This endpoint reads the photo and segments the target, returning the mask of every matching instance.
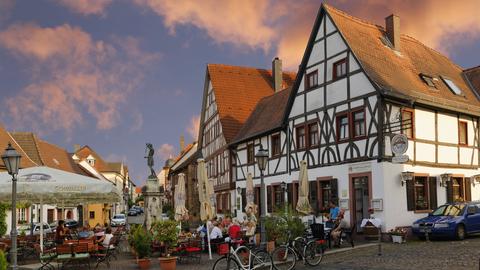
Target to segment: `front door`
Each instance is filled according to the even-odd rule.
[[[47,212],[47,221],[49,224],[53,222],[54,220],[54,209],[48,209]]]
[[[363,230],[360,226],[363,219],[370,217],[369,211],[369,204],[370,200],[369,196],[370,192],[369,193],[368,176],[363,176],[359,177],[352,177],[353,196],[352,200],[353,204],[352,212],[353,216],[353,222],[355,222],[357,232],[361,232]]]

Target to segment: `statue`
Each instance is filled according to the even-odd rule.
[[[153,168],[154,164],[154,160],[153,158],[154,152],[153,145],[150,143],[146,143],[146,148],[145,152],[146,154],[145,158],[147,158],[147,164],[150,169],[151,173],[149,177],[150,178],[157,178],[156,174]]]

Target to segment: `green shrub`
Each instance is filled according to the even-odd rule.
[[[152,224],[151,229],[153,235],[153,239],[165,245],[167,252],[168,252],[170,248],[174,247],[177,243],[178,237],[177,222],[173,220],[166,220],[164,221],[157,221]]]
[[[285,207],[281,206],[276,209],[277,211],[268,217],[266,217],[265,224],[267,235],[267,240],[272,241],[276,241],[278,244],[283,243],[287,240],[288,232],[290,232],[292,239],[303,236],[306,227],[299,216],[297,216],[295,211],[289,206],[285,213]]]
[[[7,270],[8,263],[5,255],[3,251],[0,250],[0,270]]]
[[[148,231],[141,227],[139,227],[134,231],[133,236],[133,245],[137,254],[139,259],[141,259],[149,257],[151,253],[151,249],[152,239],[151,235]]]
[[[9,206],[8,204],[0,203],[0,237],[4,236],[7,232],[7,225],[6,221],[7,215],[6,211]]]

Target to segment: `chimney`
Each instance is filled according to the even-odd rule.
[[[185,148],[185,142],[184,137],[182,134],[180,137],[180,151],[182,154]]]
[[[392,44],[393,45],[393,49],[397,51],[400,51],[400,18],[393,14],[385,18],[386,28],[386,33],[389,40]]]
[[[80,145],[78,144],[74,144],[73,149],[74,147],[74,153],[78,152],[79,149],[80,151]]]
[[[272,73],[274,89],[275,92],[282,90],[283,75],[282,68],[282,62],[277,56],[272,62]]]

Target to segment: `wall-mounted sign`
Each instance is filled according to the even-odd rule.
[[[383,211],[383,199],[372,199],[372,208],[376,211]]]
[[[408,139],[406,135],[404,134],[396,134],[391,140],[391,150],[394,155],[393,159],[392,157],[392,162],[395,163],[403,163],[407,162],[409,158],[408,155],[404,155],[406,152],[408,148]]]
[[[339,208],[341,209],[348,210],[349,208],[349,199],[340,199],[339,202]]]
[[[350,174],[351,173],[355,173],[370,172],[371,170],[371,162],[360,162],[362,163],[358,163],[350,164],[348,168]]]

